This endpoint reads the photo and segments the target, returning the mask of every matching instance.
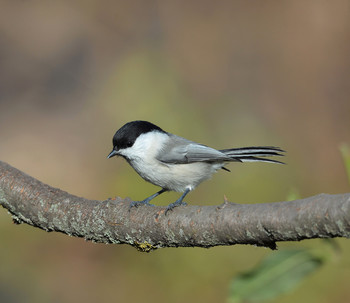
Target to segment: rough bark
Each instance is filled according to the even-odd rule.
[[[15,222],[28,224],[49,231],[57,231],[73,236],[81,237],[95,242],[108,243],[129,244],[142,251],[150,251],[154,249],[166,247],[209,247],[221,245],[248,244],[268,247],[275,250],[277,241],[299,241],[305,239],[317,238],[350,237],[350,194],[327,195],[323,194],[294,201],[258,204],[238,204],[227,202],[217,206],[197,206],[191,205],[178,207],[165,215],[165,208],[145,206],[129,209],[130,199],[115,198],[104,201],[90,200],[72,195],[59,189],[51,187],[0,161],[0,204],[10,212]]]

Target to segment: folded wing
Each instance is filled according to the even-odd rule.
[[[158,160],[165,163],[177,164],[181,164],[197,162],[215,162],[232,161],[230,157],[224,153],[213,148],[200,144],[196,143],[180,137],[174,135],[170,135],[170,139],[165,146],[162,151],[157,157]]]
[[[169,135],[169,140],[157,158],[160,161],[164,163],[175,164],[181,164],[197,162],[234,162],[232,161],[241,162],[264,162],[283,163],[279,161],[265,158],[265,157],[278,156],[282,156],[284,151],[277,147],[273,147],[269,146],[265,147],[248,147],[218,150],[188,140],[174,135]]]

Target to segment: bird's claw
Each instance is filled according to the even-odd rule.
[[[149,201],[145,200],[141,201],[135,201],[131,202],[130,206],[129,207],[129,212],[133,207],[137,207],[136,208],[140,206],[146,205],[150,206],[154,206],[154,205],[149,203]]]
[[[165,216],[168,212],[169,211],[170,211],[174,209],[174,208],[183,205],[181,206],[186,206],[187,204],[186,202],[180,201],[176,201],[172,203],[167,206],[165,212]]]

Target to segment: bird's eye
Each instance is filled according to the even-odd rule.
[[[132,141],[128,141],[127,143],[127,147],[131,147],[133,144],[133,142]]]

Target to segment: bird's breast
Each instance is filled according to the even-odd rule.
[[[224,164],[214,164],[203,162],[199,162],[187,164],[166,164],[154,159],[140,159],[142,158],[129,161],[130,164],[141,177],[147,181],[153,184],[172,191],[183,192],[188,188],[192,190],[205,180],[210,178],[214,172],[221,168]]]

